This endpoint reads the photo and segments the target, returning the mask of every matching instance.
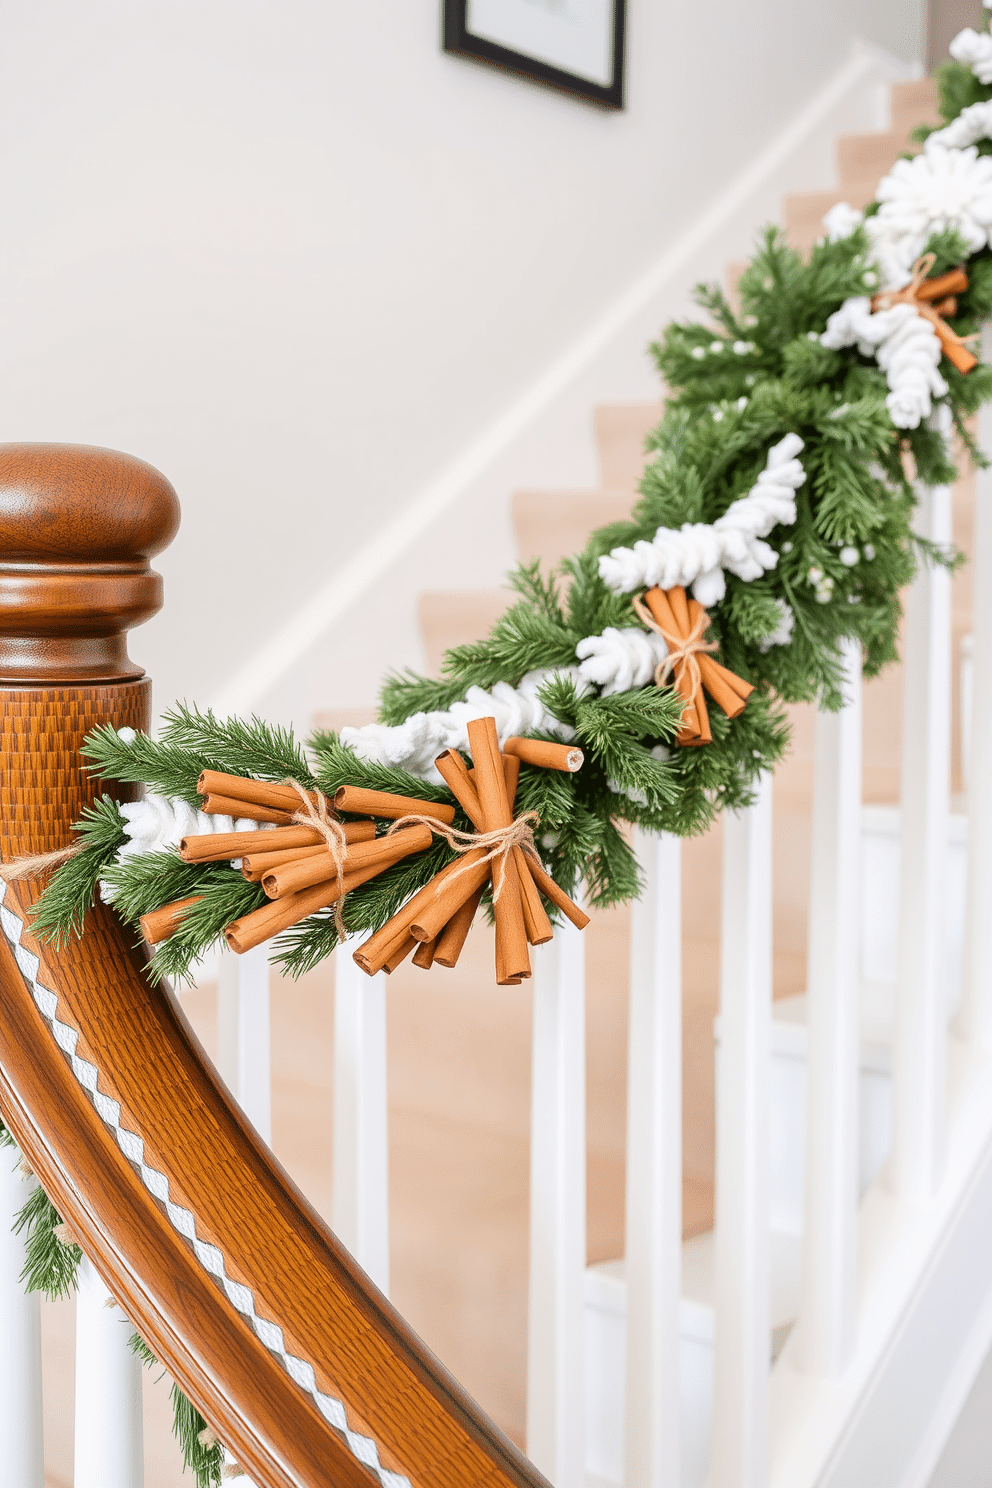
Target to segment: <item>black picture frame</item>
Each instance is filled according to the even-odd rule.
[[[604,86],[476,35],[469,30],[467,18],[468,0],[443,0],[443,51],[491,64],[609,110],[622,110],[624,106],[624,63],[626,0],[611,0],[613,11],[613,75],[609,84]]]

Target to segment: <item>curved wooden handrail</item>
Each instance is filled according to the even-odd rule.
[[[143,957],[108,908],[96,907],[83,937],[58,954],[33,939],[27,912],[41,885],[28,879],[5,886],[0,911],[0,1112],[61,1213],[130,1319],[242,1465],[263,1488],[326,1488],[375,1483],[398,1488],[390,1473],[429,1488],[474,1484],[539,1488],[545,1480],[474,1404],[387,1302],[290,1180],[243,1116],[203,1051],[169,989],[148,984]],[[150,687],[127,658],[123,631],[159,608],[159,582],[147,561],[174,533],[179,511],[170,485],[152,468],[112,452],[53,446],[0,447],[0,748],[2,752],[0,847],[3,859],[63,846],[81,807],[95,794],[80,765],[79,743],[98,722],[148,726]]]

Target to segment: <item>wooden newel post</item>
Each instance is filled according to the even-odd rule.
[[[64,846],[81,807],[93,799],[98,787],[80,768],[78,748],[88,730],[103,722],[147,728],[150,714],[150,683],[127,655],[126,631],[153,616],[162,605],[162,582],[148,561],[174,537],[179,521],[179,504],[170,482],[145,462],[111,451],[75,445],[0,445],[0,748],[4,762],[0,796],[0,855],[5,859]],[[36,897],[37,885],[28,884],[29,897]]]
[[[143,462],[111,451],[60,445],[9,445],[0,447],[0,850],[3,861],[64,846],[82,807],[102,788],[82,771],[78,748],[88,730],[101,723],[148,727],[151,684],[127,655],[126,632],[162,607],[162,583],[148,561],[171,540],[179,521],[176,495],[164,477]],[[142,1477],[140,1365],[128,1348],[129,1326],[103,1306],[107,1290],[86,1261],[76,1332],[77,1398],[74,1479],[79,1488],[140,1488]],[[0,1235],[0,1316],[21,1322],[0,1349],[0,1437],[13,1451],[13,1471],[26,1488],[40,1488],[45,1478],[41,1450],[41,1365],[37,1299],[26,1300],[20,1276],[24,1243]],[[21,919],[42,884],[29,880],[6,886],[4,905]],[[20,1139],[24,1137],[17,1103],[8,1101],[5,1077],[0,1080],[0,1115]],[[0,1069],[15,1080],[18,1063],[31,1055],[29,1049],[5,1047],[0,1040]],[[0,1222],[9,1227],[12,1198],[0,1208]],[[117,787],[117,796],[134,796],[134,787]]]

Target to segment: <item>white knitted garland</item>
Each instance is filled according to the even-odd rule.
[[[825,236],[832,242],[847,237],[863,225],[871,243],[871,255],[885,289],[900,289],[910,281],[912,268],[934,233],[951,229],[964,240],[969,256],[992,244],[992,157],[978,155],[976,143],[992,136],[992,100],[967,106],[952,123],[928,136],[923,152],[911,159],[899,159],[877,187],[878,212],[867,219],[847,203],[836,204],[824,217]],[[896,427],[914,429],[932,412],[933,398],[944,398],[949,388],[938,370],[943,350],[932,325],[909,304],[899,304],[873,314],[867,297],[850,298],[829,319],[822,343],[837,349],[855,344],[864,356],[874,355],[891,390],[885,402]],[[983,84],[992,84],[992,35],[966,28],[950,43],[951,56],[970,67]]]
[[[969,66],[979,81],[986,85],[992,83],[992,35],[977,32],[968,26],[955,36],[949,47],[950,54],[957,61]]]
[[[599,559],[599,574],[607,587],[618,594],[656,585],[665,590],[680,585],[691,588],[695,597],[705,608],[719,602],[725,594],[725,569],[748,582],[777,566],[778,553],[763,540],[776,525],[792,525],[796,519],[796,490],[806,481],[806,474],[797,458],[805,443],[796,433],[788,434],[768,452],[766,467],[749,493],[735,501],[715,523],[686,523],[679,529],[659,528],[651,541],[640,541],[631,548],[619,547]]]
[[[829,318],[820,340],[827,347],[839,349],[855,344],[864,356],[874,356],[879,366],[885,372],[890,391],[885,400],[893,424],[900,428],[914,429],[932,410],[932,399],[943,397],[949,388],[938,369],[942,354],[941,344],[931,324],[911,304],[899,303],[873,314],[869,297],[847,299]]]

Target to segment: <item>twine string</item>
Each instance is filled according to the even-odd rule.
[[[694,625],[685,637],[671,633],[655,619],[641,596],[637,594],[632,601],[637,616],[649,629],[662,636],[668,647],[668,654],[656,667],[654,681],[657,686],[663,686],[674,672],[675,685],[680,683],[684,675],[688,675],[691,689],[687,702],[693,706],[702,682],[701,672],[697,656],[715,652],[719,649],[718,642],[706,642],[702,639],[710,621],[704,610],[699,614]]]
[[[932,251],[921,256],[913,263],[910,282],[900,289],[883,291],[873,297],[872,308],[875,312],[887,309],[901,303],[909,304],[952,342],[967,347],[968,342],[979,338],[978,332],[962,337],[949,326],[942,316],[938,307],[929,301],[918,298],[919,292],[936,262],[936,256]]]
[[[533,834],[534,825],[540,821],[536,811],[527,811],[516,817],[510,825],[485,832],[467,832],[440,822],[437,818],[416,813],[399,818],[389,829],[387,836],[407,825],[425,825],[434,834],[442,838],[456,854],[464,855],[477,849],[484,849],[484,855],[480,863],[495,863],[499,858],[499,871],[493,870],[493,903],[498,901],[505,879],[505,869],[508,856],[517,846],[530,858],[540,865]],[[473,866],[465,862],[451,877],[455,879]]]
[[[86,849],[87,843],[85,838],[81,838],[64,848],[45,853],[19,857],[8,863],[0,864],[0,878],[7,882],[12,882],[43,875],[71,860]]]
[[[347,934],[343,920],[342,907],[346,894],[344,890],[345,864],[347,841],[341,824],[331,816],[329,803],[325,795],[319,791],[312,792],[318,800],[315,807],[311,794],[295,779],[288,777],[283,781],[297,791],[301,800],[301,809],[293,814],[292,819],[294,823],[313,828],[322,836],[334,863],[337,883],[341,895],[333,906],[333,919],[339,939],[344,940]]]

